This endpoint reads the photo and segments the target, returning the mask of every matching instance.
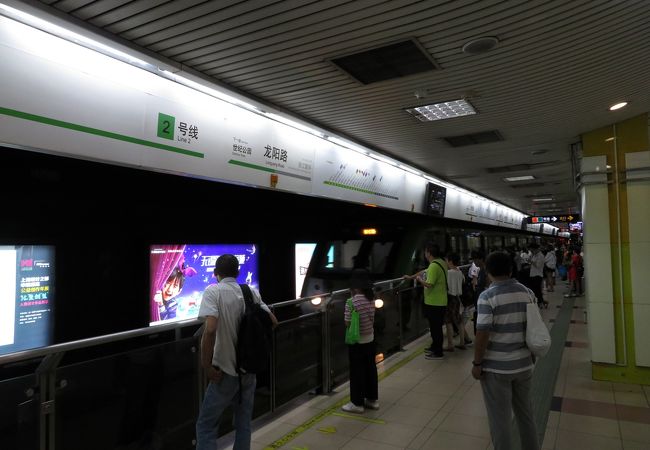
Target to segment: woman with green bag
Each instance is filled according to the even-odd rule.
[[[350,289],[352,297],[346,301],[344,317],[346,328],[346,344],[348,345],[350,377],[350,395],[351,401],[342,407],[343,411],[355,413],[363,413],[365,408],[374,409],[379,409],[378,392],[378,379],[375,361],[374,322],[375,307],[371,281],[366,269],[354,269],[350,281]]]

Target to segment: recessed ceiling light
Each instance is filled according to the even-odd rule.
[[[503,178],[504,181],[509,182],[523,181],[530,180],[534,180],[535,178],[534,176],[530,175],[524,175],[526,176],[521,176],[507,177]]]
[[[463,99],[462,99],[438,103],[405,109],[405,111],[413,115],[419,120],[423,122],[440,120],[463,116],[476,114],[476,111],[470,103]]]
[[[624,107],[629,103],[627,102],[621,102],[610,106],[609,110],[612,111],[620,109]]]
[[[462,48],[462,52],[469,54],[474,55],[485,53],[493,49],[498,45],[499,41],[496,37],[488,36],[490,37],[483,37],[472,40],[464,44]]]

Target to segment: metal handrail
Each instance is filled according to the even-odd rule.
[[[0,365],[4,365],[58,353],[109,343],[116,342],[132,338],[149,335],[157,334],[161,332],[186,327],[186,326],[199,325],[204,322],[200,319],[190,319],[187,320],[132,330],[83,339],[49,346],[36,349],[21,351],[0,356]]]
[[[98,345],[126,340],[137,337],[157,334],[161,332],[183,328],[188,326],[201,325],[204,321],[201,319],[190,319],[181,321],[169,323],[99,336],[57,344],[35,349],[21,351],[4,355],[0,355],[0,366],[45,356]],[[299,304],[320,297],[324,299],[323,304],[326,305],[332,299],[346,293],[349,289],[341,289],[327,293],[317,294],[312,296],[275,303],[267,305],[272,309]],[[393,283],[399,281],[403,281],[403,277],[375,282],[374,286]],[[298,320],[302,318],[314,315],[314,313],[308,313],[298,317],[290,319],[290,321]],[[468,267],[471,265],[465,265],[458,268]]]

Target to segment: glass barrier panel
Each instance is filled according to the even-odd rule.
[[[322,387],[322,375],[323,371],[322,360],[324,346],[322,324],[322,313],[308,317],[295,319],[286,323],[281,323],[275,330],[275,347],[274,351],[275,361],[275,376],[276,406],[277,407],[309,391]]]
[[[350,296],[349,291],[332,296],[328,306],[329,310],[329,323],[330,349],[330,366],[332,387],[347,381],[349,374],[349,369],[348,350],[345,341],[345,326],[344,319],[345,303]]]
[[[379,358],[383,359],[400,350],[400,313],[397,295],[394,290],[387,290],[374,297],[383,301],[383,305],[379,308],[375,308],[374,331],[376,346],[376,354],[382,356]]]
[[[403,344],[410,342],[427,332],[428,328],[428,322],[424,316],[423,311],[423,289],[419,288],[410,288],[404,289],[398,292],[401,302],[401,314],[402,334]]]
[[[198,404],[197,373],[198,361],[197,340],[189,339],[135,350],[58,368],[56,372],[56,386],[64,385],[56,394],[56,436],[57,448],[72,450],[93,448],[94,450],[131,448],[192,449]]]
[[[39,446],[39,424],[40,398],[36,389],[36,375],[29,375],[0,381],[0,396],[1,400],[0,415],[0,449],[38,450]],[[34,389],[35,393],[33,397],[29,397],[26,393],[30,389]]]

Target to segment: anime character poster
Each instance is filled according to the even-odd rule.
[[[217,282],[214,272],[214,268],[217,258],[224,254],[234,254],[239,261],[240,272],[237,281],[259,289],[258,280],[257,250],[255,244],[168,244],[164,245],[152,245],[150,249],[150,325],[152,325],[197,318],[203,292],[206,287]]]

